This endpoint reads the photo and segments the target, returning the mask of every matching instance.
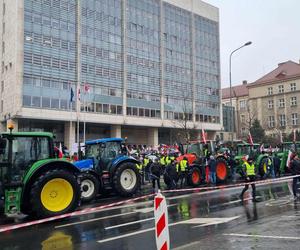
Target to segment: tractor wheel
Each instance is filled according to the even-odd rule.
[[[263,158],[263,160],[262,158],[259,164],[259,168],[258,171],[261,178],[267,177],[267,176],[269,173],[267,161],[267,158]]]
[[[202,176],[201,170],[197,167],[193,167],[189,170],[188,177],[188,184],[194,187],[196,187],[200,185],[202,180],[201,178]]]
[[[84,173],[81,177],[81,198],[82,202],[89,202],[95,199],[96,195],[98,194],[99,188],[99,182],[97,178],[93,175],[88,173]]]
[[[220,159],[217,159],[216,172],[216,177],[218,182],[224,182],[226,181],[229,174],[228,173],[228,168],[226,160],[222,158],[218,158]]]
[[[77,207],[79,203],[80,199],[80,192],[81,194],[80,186],[77,182],[76,177],[71,173],[65,170],[59,169],[53,169],[37,177],[32,186],[30,192],[30,202],[32,209],[32,213],[39,218],[52,216],[59,215],[70,212],[74,211]]]
[[[124,163],[117,167],[113,177],[113,182],[115,190],[119,195],[125,197],[132,196],[139,189],[141,184],[140,181],[140,176],[137,170],[137,169],[133,163],[127,162],[128,163]]]

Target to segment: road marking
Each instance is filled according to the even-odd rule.
[[[189,221],[184,224],[202,224],[200,225],[194,226],[191,228],[195,228],[207,226],[220,224],[227,223],[233,220],[240,218],[240,216],[233,216],[235,217],[219,218],[196,218]]]
[[[193,246],[196,245],[201,244],[201,241],[197,241],[184,245],[174,248],[172,249],[174,250],[178,250],[189,249]]]
[[[97,241],[99,243],[103,243],[115,240],[132,236],[155,230],[155,227],[151,227],[153,228],[150,228],[134,232],[109,238]],[[192,221],[198,220],[196,218],[194,219],[181,221],[169,224],[169,227],[181,224],[196,224],[190,221]],[[241,216],[235,216],[237,217],[223,218],[215,218],[214,219],[227,220],[224,222],[227,222],[233,219],[240,217]],[[209,219],[213,219],[213,218],[206,218]],[[221,223],[225,223],[223,222],[218,222]],[[152,217],[151,219],[153,219]],[[200,218],[199,220],[201,220]],[[150,218],[149,219],[150,221]]]
[[[300,240],[300,237],[296,237],[284,236],[270,236],[262,235],[246,234],[237,234],[234,233],[230,234],[222,234],[226,236],[244,237],[261,238],[279,239],[283,239],[296,240]]]
[[[142,222],[153,220],[154,220],[154,217],[145,219],[142,220],[134,221],[122,224],[119,224],[114,226],[106,227],[105,230],[113,229],[116,228],[125,226],[135,224]]]
[[[81,224],[92,222],[105,219],[108,219],[121,216],[127,215],[131,214],[136,213],[135,210],[134,212],[130,212],[119,214],[103,217],[91,219],[77,222],[65,224],[57,226],[55,226],[55,229],[65,227]]]

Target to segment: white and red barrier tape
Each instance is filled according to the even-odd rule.
[[[160,190],[158,190],[158,194],[155,196],[154,201],[154,208],[155,226],[155,230],[156,242],[157,250],[169,250],[170,248],[169,230],[168,225],[168,211],[167,207],[166,198],[161,194]]]
[[[65,218],[78,216],[93,213],[98,212],[104,209],[121,205],[148,198],[156,195],[153,193],[141,196],[135,198],[122,201],[116,202],[109,204],[91,208],[85,208],[85,209],[73,212],[38,220],[28,222],[12,225],[8,225],[0,228],[0,233],[9,231],[21,228],[27,227],[57,220]],[[251,183],[259,184],[278,183],[285,182],[290,179],[292,179],[296,177],[300,177],[300,175],[294,175],[296,176],[281,177],[281,178],[258,181],[238,183],[236,184],[222,185],[210,187],[206,187],[192,188],[173,190],[166,190],[161,193],[169,193],[193,191],[193,192],[198,191],[209,190],[224,189],[234,187],[243,186],[246,184],[253,184]]]

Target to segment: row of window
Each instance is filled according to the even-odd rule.
[[[75,11],[76,7],[76,4],[72,2],[75,2],[73,1],[69,2],[71,1],[59,0],[31,0],[33,3],[38,4],[42,4],[49,7],[52,7],[65,10],[68,11]]]
[[[197,110],[201,110],[209,108],[219,110],[220,108],[220,104],[217,102],[200,101],[199,101],[197,101],[196,104],[196,108]]]
[[[158,95],[151,94],[139,92],[135,91],[127,90],[127,98],[132,99],[137,99],[149,101],[156,102],[160,102],[160,96]]]
[[[51,98],[47,97],[35,96],[23,95],[23,106],[26,107],[44,108],[49,109],[55,109],[68,110],[70,109],[70,105],[69,101],[65,99]],[[73,109],[75,108],[74,106]]]
[[[159,62],[155,62],[155,61],[144,58],[136,57],[132,55],[127,55],[127,61],[129,64],[141,66],[147,68],[154,69],[158,69],[159,67]]]
[[[191,69],[187,68],[185,68],[169,64],[165,64],[165,70],[167,73],[171,73],[178,74],[188,77],[192,76],[191,75]]]
[[[39,34],[26,31],[25,30],[24,36],[25,42],[28,43],[33,43],[41,45],[44,47],[62,49],[74,52],[76,51],[76,43],[71,41],[65,40],[58,38]]]
[[[148,42],[150,41],[146,42],[140,41],[132,38],[128,38],[128,42],[127,46],[132,49],[139,50],[146,52],[151,54],[151,56],[156,55],[158,57],[160,49],[157,42],[157,46],[150,43]]]
[[[84,36],[92,38],[99,40],[116,44],[121,45],[121,37],[118,35],[108,32],[104,31],[100,29],[92,28],[83,25],[82,32],[82,36]],[[117,32],[120,33],[122,32]]]
[[[39,54],[24,53],[24,61],[25,63],[34,65],[41,66],[47,68],[61,69],[63,70],[75,72],[75,70],[76,66],[75,61],[71,61],[58,58],[54,57],[47,56],[43,56]]]
[[[290,83],[289,90],[291,91],[295,91],[297,90],[297,86],[296,83]],[[284,93],[285,91],[284,85],[278,85],[278,92],[276,93]],[[268,87],[267,91],[268,93],[268,95],[273,95],[274,91],[273,93],[273,87]]]
[[[291,107],[296,106],[297,106],[297,98],[296,96],[294,97],[290,97],[290,105]],[[286,99],[282,98],[278,100],[278,107],[280,108],[284,108],[285,106],[285,100]],[[268,100],[268,109],[273,109],[274,107],[274,100]]]
[[[160,79],[158,78],[148,76],[140,75],[132,73],[128,73],[127,76],[127,80],[130,82],[135,82],[139,84],[143,84],[155,86],[159,86],[160,84]]]
[[[137,24],[132,22],[128,22],[130,23],[127,23],[127,28],[129,32],[133,32],[142,34],[142,35],[154,38],[155,41],[158,41],[159,37],[159,31],[152,29],[149,28],[143,25]],[[156,17],[157,19],[159,18],[157,17]]]
[[[68,31],[75,33],[75,25],[73,22],[69,21],[64,21],[56,18],[45,16],[41,14],[34,14],[27,12],[25,12],[24,16],[25,22],[28,22],[37,25],[39,24],[40,25],[54,29]]]
[[[50,88],[64,90],[70,90],[72,86],[74,92],[76,88],[76,84],[75,81],[72,81],[63,79],[55,78],[51,78],[36,76],[25,75],[24,78],[24,84],[27,85],[32,85],[36,87]],[[121,89],[102,86],[97,86],[89,85],[89,93],[94,94],[108,96],[122,97],[122,91]],[[81,87],[81,92],[84,93],[84,88],[85,84],[86,83],[82,82]]]
[[[285,114],[281,114],[279,115],[278,116],[278,122],[280,127],[284,127],[287,126],[287,121],[286,116]],[[296,126],[299,125],[298,116],[298,114],[297,113],[293,113],[292,112],[290,121],[292,126]],[[275,121],[275,117],[273,116],[269,116],[268,119],[268,127],[270,128],[274,128],[276,124]]]

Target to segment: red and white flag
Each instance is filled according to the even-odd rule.
[[[90,93],[90,85],[88,83],[84,83],[84,92],[86,93]]]
[[[279,131],[280,137],[280,142],[282,145],[283,141],[283,138],[282,131]]]
[[[260,152],[263,152],[264,150],[264,145],[263,143],[260,147]]]
[[[81,93],[80,88],[78,88],[77,93],[77,98],[79,102],[81,99]]]
[[[251,134],[249,130],[248,138],[248,142],[253,146],[254,142],[253,144],[253,139]]]
[[[296,140],[296,130],[294,128],[293,133],[293,141],[295,144]]]
[[[207,143],[206,134],[203,128],[202,127],[201,135],[202,141],[206,144]]]
[[[290,168],[288,167],[290,167],[291,158],[292,154],[293,154],[291,150],[289,150],[288,155],[288,157],[286,163],[286,167]]]

